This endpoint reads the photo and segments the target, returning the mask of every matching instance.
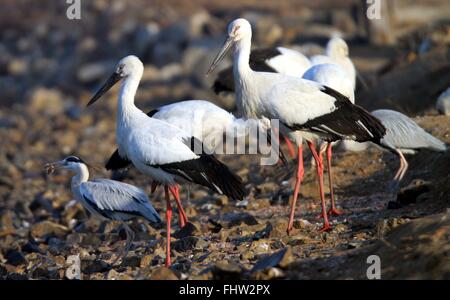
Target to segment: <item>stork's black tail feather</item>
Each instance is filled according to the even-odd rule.
[[[236,175],[225,165],[212,155],[202,154],[199,158],[190,160],[167,164],[159,165],[160,168],[170,173],[175,174],[191,182],[202,185],[231,198],[241,200],[248,194],[240,177]]]
[[[185,144],[189,146],[191,150],[198,154],[200,158],[183,161],[160,165],[156,166],[170,173],[175,174],[189,181],[202,185],[231,198],[241,200],[248,194],[240,177],[233,173],[226,165],[221,162],[213,155],[207,153],[211,153],[211,151],[207,150],[201,141],[192,136],[191,138],[184,140]]]
[[[106,169],[109,170],[113,170],[113,171],[121,169],[126,167],[131,164],[131,163],[132,162],[125,158],[122,158],[119,154],[117,148],[114,153],[111,156],[105,166]]]
[[[370,114],[367,110],[362,107],[357,105],[353,105],[353,108],[360,117],[361,122],[365,125],[364,126],[370,131],[370,133],[374,136],[368,139],[375,143],[379,144],[381,140],[386,133],[386,129],[379,119]],[[361,142],[365,142],[365,138],[364,140],[361,140]],[[359,141],[357,136],[356,142],[357,141]]]

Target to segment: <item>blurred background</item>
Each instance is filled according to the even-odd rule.
[[[356,103],[368,109],[393,108],[411,116],[435,136],[450,142],[449,117],[440,115],[435,108],[436,99],[450,86],[450,2],[446,0],[382,0],[381,20],[368,20],[366,14],[369,4],[361,0],[246,0],[234,1],[212,0],[129,0],[81,0],[81,19],[68,20],[66,11],[70,5],[63,1],[1,0],[0,5],[0,163],[0,239],[2,252],[5,257],[8,250],[22,247],[33,224],[48,220],[73,228],[71,221],[80,211],[65,207],[70,198],[68,177],[55,175],[50,181],[42,172],[43,164],[74,153],[92,164],[102,166],[115,147],[115,121],[117,86],[94,107],[86,109],[85,105],[102,82],[109,76],[118,60],[129,54],[136,54],[146,66],[136,100],[137,106],[145,111],[167,103],[190,99],[210,100],[229,110],[234,110],[233,97],[213,94],[211,87],[217,72],[206,78],[205,73],[225,38],[227,23],[238,17],[247,18],[253,25],[253,48],[283,46],[299,50],[308,55],[322,53],[329,38],[337,34],[349,43],[350,56],[368,86],[357,85]],[[353,193],[370,194],[378,180],[387,180],[398,164],[393,157],[387,163],[391,170],[386,171],[378,153],[370,158],[357,156],[343,163],[338,185],[348,186]],[[427,213],[436,212],[448,205],[448,155],[443,159],[417,163],[417,173],[425,166],[436,166],[440,187],[437,204],[428,208]],[[277,183],[270,188],[256,188],[251,199],[269,199],[272,205],[280,204],[283,215],[289,201],[290,185]],[[224,159],[253,185],[262,184],[270,172],[266,174],[256,166],[244,167],[241,160]],[[317,197],[313,177],[305,184],[304,197]],[[194,199],[211,200],[212,195],[193,191]],[[132,182],[148,189],[148,180],[141,178]],[[94,171],[95,176],[110,176],[101,168]],[[25,270],[8,269],[9,273],[24,274]],[[369,180],[354,181],[371,174],[376,176]],[[216,209],[229,204],[220,202],[213,202]],[[384,197],[377,195],[369,201],[380,201]],[[335,246],[329,244],[320,257]],[[367,168],[366,162],[374,163],[375,167]],[[205,210],[202,201],[196,209]],[[373,229],[378,215],[370,223]],[[229,57],[222,69],[232,62]],[[285,191],[276,192],[282,185]],[[10,236],[11,229],[17,236]],[[348,171],[351,165],[356,171]],[[196,215],[193,207],[190,215]]]

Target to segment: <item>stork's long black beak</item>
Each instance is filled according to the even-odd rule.
[[[206,74],[207,77],[220,63],[226,55],[233,44],[233,39],[230,37],[228,37],[224,43],[221,49],[215,58]]]
[[[103,85],[92,98],[86,106],[89,106],[95,102],[113,86],[121,79],[122,79],[122,77],[119,72],[114,72]]]

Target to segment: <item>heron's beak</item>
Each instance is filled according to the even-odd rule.
[[[119,73],[115,72],[114,72],[103,85],[92,98],[87,105],[88,106],[89,106],[95,102],[113,86],[122,78]]]
[[[49,175],[51,174],[57,169],[64,166],[64,161],[63,160],[59,161],[50,163],[47,163],[44,167],[45,172]]]
[[[233,40],[231,37],[228,37],[224,43],[221,49],[215,58],[209,69],[206,74],[207,77],[219,64],[223,59],[228,52],[231,47],[232,46],[234,41]]]

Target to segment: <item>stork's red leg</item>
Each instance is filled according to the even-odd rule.
[[[303,163],[302,146],[301,144],[299,147],[298,145],[298,166],[296,176],[296,181],[294,191],[294,196],[293,200],[291,204],[289,221],[287,229],[287,232],[288,236],[291,230],[292,230],[296,204],[298,196],[299,190],[304,173]]]
[[[332,149],[332,144],[328,142],[326,152],[327,150],[327,165],[328,173],[329,185],[331,201],[331,207],[329,211],[328,210],[328,215],[330,215],[337,216],[342,214],[342,212],[337,209],[335,205],[334,192],[333,186],[332,171],[331,165]]]
[[[169,267],[171,264],[171,253],[170,249],[171,235],[171,228],[172,208],[170,202],[170,196],[169,194],[167,185],[163,188],[165,189],[166,207],[166,215],[167,231],[166,240],[167,238],[166,247],[166,267]]]
[[[295,148],[292,143],[289,139],[288,137],[284,136],[283,137],[284,139],[289,151],[291,158],[295,158]]]
[[[188,221],[186,214],[182,206],[179,195],[179,187],[177,186],[170,187],[169,185],[169,189],[173,196],[174,196],[179,214],[179,224],[180,228],[184,227]]]
[[[323,226],[320,231],[326,231],[332,228],[329,224],[328,218],[326,210],[323,182],[323,163],[320,156],[316,151],[314,143],[307,141],[308,145],[314,158],[316,163],[316,167],[319,181],[319,189],[321,200],[322,208]]]

